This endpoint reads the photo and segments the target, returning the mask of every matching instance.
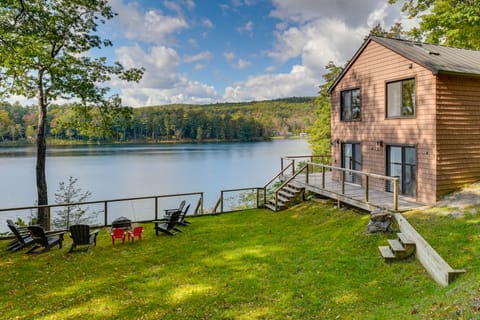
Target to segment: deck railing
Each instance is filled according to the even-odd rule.
[[[287,166],[292,165],[292,175],[294,175],[296,170],[297,169],[298,169],[296,165],[300,164],[301,168],[306,162],[312,163],[327,164],[331,164],[331,155],[302,155],[298,156],[286,156],[281,158],[281,170],[283,171],[286,164],[287,162]]]
[[[55,204],[36,206],[31,206],[8,208],[0,209],[0,214],[7,212],[35,211],[41,208],[47,208],[47,230],[51,230],[51,220],[52,216],[51,213],[53,208],[70,207],[74,207],[90,205],[99,205],[103,209],[99,211],[103,213],[103,223],[99,223],[98,219],[96,226],[109,226],[114,215],[115,214],[110,214],[110,207],[115,203],[119,203],[123,202],[129,203],[130,207],[126,211],[130,211],[130,217],[137,215],[133,212],[133,202],[138,201],[151,200],[153,203],[148,204],[149,210],[152,210],[151,215],[148,219],[140,219],[135,222],[144,222],[159,219],[159,213],[161,209],[159,205],[159,200],[169,198],[169,199],[181,197],[199,197],[193,211],[192,211],[194,215],[203,214],[204,208],[203,210],[204,192],[193,192],[191,193],[184,193],[161,195],[147,196],[141,197],[123,198],[104,200],[80,202],[75,203]]]
[[[371,194],[374,190],[382,192],[384,195],[387,188],[392,192],[392,205],[394,210],[398,210],[398,185],[399,177],[386,176],[343,168],[335,167],[330,165],[313,163],[308,163],[293,175],[288,178],[284,183],[285,184],[295,179],[299,181],[303,178],[306,185],[313,186],[322,190],[330,191],[350,199],[358,198],[358,191],[364,191],[360,201],[367,203],[371,203]],[[380,199],[383,201],[386,199]]]
[[[212,210],[213,214],[218,213],[231,212],[245,209],[258,208],[262,207],[271,199],[276,199],[279,197],[273,197],[280,189],[284,184],[286,176],[295,175],[298,171],[297,166],[303,167],[307,163],[313,162],[324,163],[330,163],[331,155],[311,155],[305,156],[287,156],[281,158],[281,170],[262,187],[257,187],[221,190],[219,198]],[[235,193],[242,199],[239,199],[235,205],[226,205],[226,202],[234,203]],[[246,197],[248,201],[242,202]],[[250,192],[249,196],[245,195]]]

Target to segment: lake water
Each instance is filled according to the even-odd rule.
[[[247,187],[261,187],[280,171],[280,156],[309,155],[311,151],[306,140],[276,140],[267,142],[155,145],[115,145],[107,146],[101,145],[66,147],[52,147],[48,149],[47,160],[47,177],[49,202],[54,203],[53,195],[61,181],[68,181],[69,175],[78,178],[77,186],[92,193],[90,200],[97,200],[195,192],[204,192],[204,206],[208,208],[213,207],[220,194],[220,190]],[[29,206],[34,204],[36,199],[35,168],[35,147],[26,148],[0,148],[0,208]],[[5,214],[0,216],[0,225],[4,224]]]

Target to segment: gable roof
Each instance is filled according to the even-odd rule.
[[[329,89],[327,90],[330,94],[363,51],[370,42],[373,41],[393,51],[407,59],[420,65],[431,71],[434,75],[439,74],[476,75],[480,76],[480,51],[450,47],[399,39],[370,36],[359,49]]]

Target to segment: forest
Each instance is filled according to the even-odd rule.
[[[56,143],[119,142],[168,142],[237,141],[265,140],[277,136],[300,135],[315,121],[315,97],[295,97],[284,99],[238,103],[221,103],[206,105],[189,105],[183,104],[134,108],[125,107],[115,113],[110,113],[106,116],[96,109],[87,109],[74,104],[49,106],[47,116],[47,139]],[[34,143],[38,115],[36,106],[23,106],[18,103],[1,102],[0,107],[0,144],[11,144]]]

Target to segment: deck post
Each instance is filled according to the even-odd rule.
[[[369,176],[367,175],[364,177],[366,178],[365,181],[365,202],[368,203],[369,201]]]
[[[398,211],[398,178],[395,178],[394,181],[394,210],[397,211]]]
[[[322,167],[322,189],[325,189],[325,175],[326,169],[323,165]]]
[[[259,205],[259,188],[256,188],[256,206],[257,208],[261,207]]]
[[[107,226],[108,224],[108,202],[106,201],[104,201],[104,226]]]
[[[292,175],[295,175],[295,159],[292,159]]]
[[[158,220],[158,197],[155,197],[155,220]]]
[[[341,174],[342,180],[341,178],[342,182],[342,194],[345,194],[345,171],[342,170],[342,176]]]

